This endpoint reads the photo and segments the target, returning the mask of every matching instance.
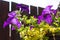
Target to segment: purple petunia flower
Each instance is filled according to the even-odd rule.
[[[51,9],[52,13],[54,13],[55,16],[57,12],[57,10],[52,10]]]
[[[15,11],[12,12],[7,15],[10,17],[15,17],[16,15]]]
[[[38,18],[38,23],[39,25],[41,21],[45,21],[46,23],[51,24],[53,20],[52,19],[51,13],[54,13],[55,15],[56,11],[57,10],[53,10],[51,9],[52,5],[47,6],[44,10],[43,9],[42,16],[41,14]]]
[[[35,27],[33,26],[32,24],[30,27],[30,30],[33,30],[31,29]]]
[[[16,14],[14,11],[8,14],[8,16],[9,16],[7,20],[6,20],[3,25],[4,29],[7,25],[11,24],[16,25],[19,29],[21,25],[21,23],[17,20],[19,19],[15,18]],[[14,29],[14,28],[13,27],[13,29]]]
[[[47,15],[44,20],[45,20],[46,23],[51,24],[52,23],[52,19],[51,15]]]
[[[39,25],[42,20],[43,22],[43,16],[42,15],[38,17],[38,23]]]
[[[43,9],[42,15],[49,14],[51,13],[51,9],[52,5],[47,6],[44,10]]]
[[[15,30],[14,26],[13,25],[11,30]]]
[[[17,6],[19,9],[20,7],[22,12],[25,11],[29,13],[29,7],[26,5],[21,4],[17,4]]]

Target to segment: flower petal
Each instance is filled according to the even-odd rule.
[[[46,23],[51,24],[52,22],[52,17],[50,15],[46,15],[48,16],[45,18]]]
[[[16,30],[15,29],[12,25],[12,30]]]
[[[57,10],[52,10],[51,9],[52,13],[54,13],[55,16],[57,12]]]
[[[10,17],[15,17],[16,16],[16,12],[14,11],[10,13],[7,15]]]
[[[4,22],[3,27],[4,29],[9,23],[8,22]]]
[[[26,5],[21,4],[17,4],[17,7],[22,9],[20,10],[23,12],[24,11],[29,12],[29,7]]]
[[[15,25],[19,28],[20,28],[21,24],[18,20],[17,18],[13,18],[11,22],[11,23]]]
[[[38,23],[39,25],[42,20],[43,22],[43,16],[42,15],[38,17]]]
[[[44,10],[43,9],[42,15],[46,14],[50,14],[51,13],[51,9],[52,5],[47,6]]]
[[[34,26],[32,25],[31,25],[30,28],[31,31]]]
[[[10,25],[10,23],[13,18],[10,17],[4,22],[3,27],[6,27],[9,23]]]

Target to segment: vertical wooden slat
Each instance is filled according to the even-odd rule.
[[[12,8],[11,6],[11,11],[14,11],[19,9],[16,7],[17,3],[12,2],[11,4]]]
[[[31,14],[29,15],[33,16],[33,15],[37,17],[37,7],[33,6],[30,6],[30,8]]]
[[[14,31],[11,31],[11,40],[20,40],[19,33],[16,32],[16,30],[12,30]],[[11,5],[11,11],[14,11],[19,9],[16,7],[17,3],[12,2]]]
[[[8,16],[7,17],[9,10],[9,3],[4,1],[0,1],[0,40],[9,40],[9,31],[8,27],[9,29],[8,25],[7,27],[3,29],[3,24],[5,20],[6,20]]]
[[[40,16],[44,8],[38,7],[39,14]]]

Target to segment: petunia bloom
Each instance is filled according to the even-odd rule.
[[[52,10],[51,9],[52,13],[54,13],[55,16],[57,12],[57,10]]]
[[[26,5],[20,4],[15,5],[19,8],[21,8],[22,13],[24,11],[25,11],[29,13],[29,7]]]
[[[14,11],[8,14],[8,16],[9,16],[7,20],[6,20],[3,25],[4,29],[7,25],[11,24],[16,25],[19,29],[21,25],[21,23],[17,20],[19,19],[15,18],[16,14]],[[13,27],[13,29],[14,29],[14,28]]]
[[[43,22],[43,16],[42,15],[38,17],[38,22],[37,22],[39,25],[42,20]]]
[[[32,24],[30,27],[30,30],[33,30],[31,29],[35,27],[33,26]]]
[[[9,18],[10,16],[11,18],[16,16],[16,12],[14,11],[10,13],[8,13]]]
[[[49,14],[51,13],[51,9],[52,5],[47,6],[42,12],[42,15]]]
[[[54,13],[55,15],[56,11],[57,10],[53,10],[51,9],[52,5],[47,6],[42,12],[42,16],[41,14],[38,18],[38,23],[39,25],[42,20],[49,24],[51,24],[53,20],[52,19],[51,13]]]
[[[45,22],[49,24],[53,23],[52,22],[52,18],[51,15],[47,15],[46,18],[44,17]]]

